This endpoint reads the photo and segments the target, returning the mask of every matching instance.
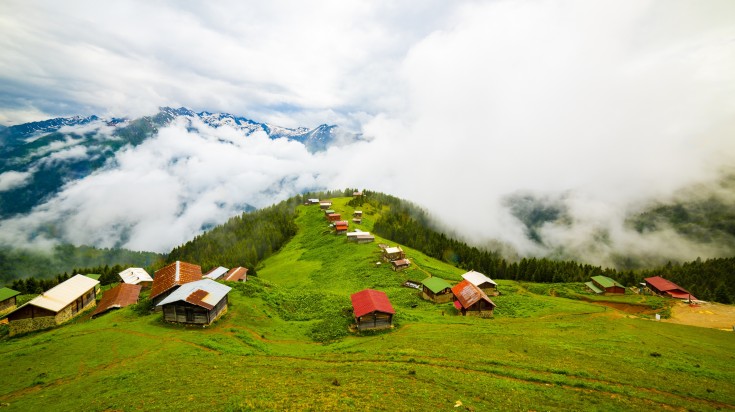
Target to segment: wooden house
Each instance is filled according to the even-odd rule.
[[[228,271],[226,275],[223,278],[224,281],[237,282],[247,282],[247,277],[248,269],[243,267],[237,267]]]
[[[0,315],[16,309],[17,303],[17,296],[21,294],[21,293],[12,289],[5,287],[0,288]]]
[[[362,234],[355,237],[356,239],[355,238],[356,243],[361,244],[373,242],[375,241],[375,239],[374,235],[372,235],[368,233],[369,234]]]
[[[358,218],[362,218],[362,213],[364,212],[360,211],[357,210],[353,212],[353,217]]]
[[[348,242],[349,241],[356,241],[358,236],[365,235],[370,235],[370,233],[357,229],[353,232],[349,232],[346,234]]]
[[[412,263],[407,259],[399,259],[397,260],[391,261],[392,269],[395,271],[401,271],[410,267],[410,263]]]
[[[393,316],[395,312],[387,296],[384,292],[370,289],[366,289],[351,295],[351,299],[356,325],[358,330],[391,328]]]
[[[147,288],[151,286],[153,282],[153,278],[142,268],[132,267],[122,271],[118,274],[123,282],[127,284],[140,285],[144,288]]]
[[[43,293],[16,309],[8,315],[9,325],[9,334],[12,336],[19,333],[23,333],[55,326],[68,321],[82,312],[96,305],[96,287],[100,282],[86,276],[78,274]]]
[[[320,203],[319,199],[313,198],[309,198],[305,203],[309,205],[313,205],[318,204]]]
[[[453,295],[451,285],[446,280],[436,277],[431,277],[423,280],[421,283],[422,290],[421,295],[424,299],[432,301],[436,303],[445,303],[453,300]]]
[[[584,283],[589,289],[598,294],[625,294],[625,287],[619,283],[612,279],[608,277],[599,275],[591,277],[591,281]]]
[[[396,260],[405,259],[406,256],[404,251],[402,250],[400,246],[395,247],[388,247],[384,248],[382,258],[383,256],[383,260],[387,262]]]
[[[321,209],[325,210],[330,209],[331,205],[332,207],[332,202],[329,200],[321,200],[319,203]]]
[[[220,266],[210,270],[210,271],[203,275],[203,278],[207,278],[209,279],[216,280],[228,273],[229,269],[221,266]]]
[[[160,307],[157,305],[177,288],[184,284],[202,279],[201,267],[187,262],[176,261],[155,272],[154,279],[149,298],[156,306],[157,311]]]
[[[203,279],[183,284],[156,305],[162,308],[164,320],[168,322],[205,326],[210,324],[227,311],[228,295],[231,288],[225,285],[209,279]]]
[[[361,224],[362,220],[361,218],[354,218],[352,219],[353,223],[357,224]]]
[[[327,220],[331,222],[341,221],[341,215],[337,213],[327,214]]]
[[[455,308],[463,315],[492,316],[493,311],[496,306],[488,296],[478,287],[466,279],[461,282],[452,288],[454,304]]]
[[[497,283],[492,280],[483,274],[473,270],[466,273],[462,275],[462,278],[468,281],[474,285],[478,287],[487,294],[493,295],[497,295]]]
[[[325,216],[325,217],[329,215],[330,214],[336,213],[336,211],[332,209],[326,209],[328,210],[324,210]]]
[[[137,303],[142,286],[139,284],[120,283],[119,285],[106,291],[92,314],[92,318],[103,314],[113,309],[122,308]]]
[[[363,195],[363,192],[361,191],[354,191],[353,193],[353,197],[359,197]]]
[[[335,224],[334,229],[335,227],[335,233],[338,235],[347,233],[348,227],[348,222],[346,221],[336,221]]]
[[[660,295],[685,300],[698,300],[690,292],[674,283],[658,276],[646,278],[644,280],[648,288],[653,292]]]

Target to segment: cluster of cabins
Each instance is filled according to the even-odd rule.
[[[157,270],[152,278],[143,268],[129,268],[119,273],[121,281],[118,285],[106,291],[97,304],[97,297],[100,292],[99,275],[76,275],[63,282],[16,308],[16,297],[20,293],[7,288],[0,289],[0,314],[10,312],[7,316],[10,336],[22,333],[53,327],[69,320],[86,310],[94,308],[91,317],[97,317],[113,309],[125,307],[137,303],[142,290],[150,289],[149,298],[157,311],[162,311],[165,321],[194,325],[208,325],[227,311],[227,295],[232,288],[216,281],[243,282],[247,280],[247,269],[243,267],[228,269],[220,267],[203,274],[199,265],[177,261]]]
[[[346,234],[348,241],[353,241],[357,243],[367,243],[375,241],[375,237],[368,232],[357,229],[353,232],[348,232],[349,228],[349,222],[343,219],[342,215],[333,209],[331,200],[307,199],[305,204],[310,205],[314,205],[318,204],[323,211],[326,219],[334,230],[335,235],[341,235]],[[355,210],[352,215],[352,223],[361,224],[363,212],[359,210]],[[361,196],[362,192],[355,192],[355,196]]]
[[[642,291],[645,288],[649,293],[667,297],[690,301],[698,300],[690,292],[678,285],[670,281],[659,276],[645,278],[641,286]],[[598,294],[612,295],[619,294],[625,294],[626,290],[625,287],[613,279],[602,275],[591,277],[591,281],[584,283],[592,292]]]

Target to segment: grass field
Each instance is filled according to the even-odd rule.
[[[597,303],[565,298],[552,291],[569,290],[582,294],[577,285],[540,285],[499,280],[502,295],[492,299],[499,305],[493,320],[456,316],[452,304],[434,305],[418,298],[416,291],[399,286],[405,279],[422,280],[428,273],[456,282],[463,271],[406,248],[413,267],[400,273],[378,264],[378,243],[358,245],[329,233],[319,206],[300,207],[299,234],[278,253],[267,260],[247,284],[232,285],[229,312],[208,329],[188,328],[163,323],[159,314],[139,314],[129,307],[92,320],[83,317],[56,329],[1,341],[0,404],[7,410],[37,411],[60,410],[477,410],[733,410],[735,402],[735,333],[657,322]],[[357,336],[346,331],[351,319],[349,295],[367,287],[385,290],[397,310],[394,330]],[[364,208],[362,230],[370,230],[377,211]],[[344,199],[334,199],[333,209],[348,216],[353,212]],[[624,302],[656,306],[655,302],[623,297]]]

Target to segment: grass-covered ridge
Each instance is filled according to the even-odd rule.
[[[577,287],[499,280],[502,295],[492,299],[499,305],[494,320],[455,316],[451,304],[435,305],[419,299],[415,291],[399,286],[406,279],[420,280],[431,274],[455,282],[464,271],[404,246],[414,265],[405,272],[394,272],[378,262],[378,242],[395,243],[379,238],[373,244],[353,244],[330,232],[318,206],[295,207],[296,232],[277,252],[260,262],[256,276],[245,284],[233,285],[228,313],[208,329],[196,329],[164,324],[158,314],[147,314],[128,307],[93,320],[83,319],[53,330],[0,341],[2,364],[0,402],[9,410],[187,410],[198,409],[221,410],[659,410],[670,409],[717,410],[735,406],[735,375],[731,333],[651,321],[645,316],[633,317],[607,306],[559,296],[564,293],[582,293]],[[397,311],[395,330],[358,336],[346,332],[350,317],[349,294],[368,287],[385,290]],[[363,223],[357,227],[370,231],[383,211],[363,203]],[[335,198],[333,208],[348,217],[354,209],[347,198]]]

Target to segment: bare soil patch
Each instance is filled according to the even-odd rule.
[[[703,303],[692,305],[682,302],[677,302],[671,309],[671,318],[664,320],[665,322],[712,328],[732,331],[735,324],[735,306],[715,303]]]

